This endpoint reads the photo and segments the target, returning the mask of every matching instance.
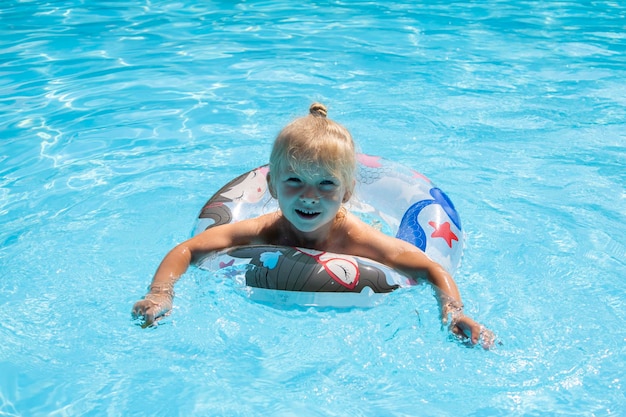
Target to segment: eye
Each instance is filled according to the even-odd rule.
[[[297,186],[301,184],[302,182],[302,180],[300,178],[296,177],[288,177],[285,179],[285,183],[292,186]]]
[[[339,186],[339,182],[337,180],[329,179],[325,179],[320,182],[320,188],[324,190],[332,190]]]

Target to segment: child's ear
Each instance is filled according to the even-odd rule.
[[[354,181],[353,179],[352,187],[348,190],[346,191],[342,200],[342,203],[346,203],[349,201],[353,194],[356,183],[355,179]]]
[[[268,172],[266,176],[266,180],[268,185],[268,189],[270,193],[270,195],[274,198],[276,198],[276,194],[273,186],[271,180],[270,173]]]

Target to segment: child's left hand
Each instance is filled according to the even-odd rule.
[[[450,330],[457,336],[469,338],[472,344],[475,345],[481,342],[481,346],[485,349],[489,349],[494,345],[496,338],[494,333],[469,317],[461,314],[454,318],[450,326]]]

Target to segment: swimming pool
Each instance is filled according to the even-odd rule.
[[[0,415],[419,416],[466,415],[621,415],[625,412],[626,185],[626,5],[613,1],[306,2],[272,1],[143,2],[69,0],[57,2],[7,0],[0,7],[0,215]],[[349,128],[364,151],[415,167],[442,187],[456,203],[467,235],[463,262],[456,275],[468,312],[496,332],[503,344],[490,352],[459,346],[439,326],[436,304],[427,286],[395,292],[376,308],[348,310],[284,308],[252,302],[230,281],[193,268],[178,284],[174,312],[158,328],[143,330],[130,320],[130,308],[143,294],[159,261],[172,246],[188,237],[199,210],[208,197],[232,177],[266,162],[273,137],[286,121],[304,113],[314,99],[329,106],[329,115]]]

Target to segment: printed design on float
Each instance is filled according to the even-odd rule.
[[[382,164],[380,156],[372,156],[364,154],[357,154],[357,160],[360,165],[360,169],[358,173],[358,181],[363,184],[368,185],[377,181],[384,177],[391,169]]]
[[[260,258],[260,260],[263,266],[269,269],[274,269],[278,265],[279,259],[279,257],[283,254],[279,251],[274,251],[272,252],[265,252],[261,253]]]
[[[214,221],[208,228],[223,224],[231,223],[233,218],[231,209],[227,203],[241,204],[249,204],[256,203],[261,200],[267,189],[266,176],[269,170],[268,166],[263,166],[248,172],[232,180],[223,187],[209,199],[202,209],[199,216],[200,219],[209,218]]]
[[[396,237],[411,243],[425,252],[427,240],[425,231],[418,221],[418,216],[423,209],[431,205],[436,205],[440,206],[459,230],[461,230],[461,224],[459,216],[452,203],[445,193],[437,187],[432,187],[429,192],[433,198],[422,200],[412,205],[404,214],[399,227]],[[428,223],[437,230],[430,236],[444,238],[451,249],[453,240],[459,241],[458,237],[451,232],[449,223],[445,222],[441,225],[437,225],[433,222]],[[440,226],[447,225],[448,231],[453,234],[446,233],[445,226],[440,233],[438,230]]]
[[[394,171],[388,162],[384,160],[379,156],[375,156],[364,154],[357,154],[357,160],[360,166],[359,181],[365,184],[370,184],[390,175]],[[430,179],[417,171],[401,166],[397,166],[394,168],[402,168],[404,172],[394,172],[395,175],[404,175],[408,178],[415,180],[419,179],[427,183],[431,183]],[[382,162],[387,162],[386,165]]]
[[[236,247],[228,250],[227,255],[232,258],[230,262],[220,262],[220,265],[232,266],[235,258],[246,261],[248,266],[245,273],[246,283],[249,287],[296,291],[325,292],[360,292],[367,287],[378,293],[386,293],[394,290],[400,286],[396,282],[388,282],[385,272],[374,264],[365,264],[357,258],[346,255],[292,247],[282,247],[266,245]]]
[[[227,262],[220,261],[219,264],[219,268],[222,269],[233,266],[235,261],[234,259],[231,259]]]
[[[383,166],[381,162],[381,157],[379,156],[375,156],[364,154],[358,154],[357,157],[357,161],[362,165],[369,168],[379,168]]]
[[[450,227],[450,222],[445,222],[441,224],[438,224],[432,221],[429,221],[429,225],[434,228],[433,234],[432,232],[431,237],[435,238],[436,237],[443,238],[446,242],[449,247],[452,248],[452,240],[459,241],[458,237],[452,231]]]
[[[338,283],[351,290],[355,288],[358,283],[360,274],[356,260],[352,257],[346,255],[328,254],[330,253],[308,249],[296,248],[296,250],[314,259],[328,274],[328,275]]]

